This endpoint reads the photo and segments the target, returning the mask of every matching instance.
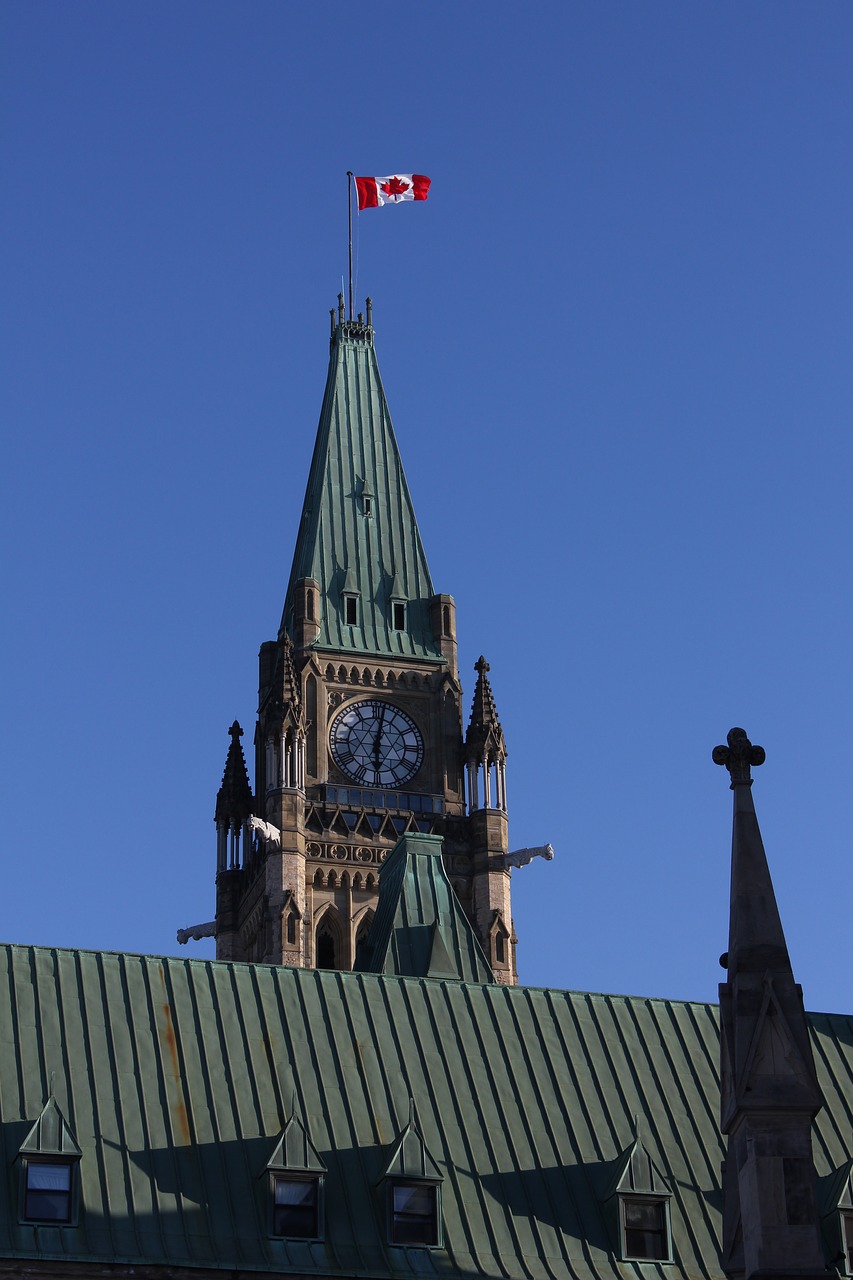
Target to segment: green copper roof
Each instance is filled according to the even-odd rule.
[[[377,364],[371,326],[345,321],[334,329],[328,377],[281,626],[293,636],[294,587],[301,579],[314,579],[320,586],[320,632],[314,646],[369,654],[440,659],[441,654],[432,635],[429,604],[433,588]],[[394,629],[393,602],[405,605],[405,624],[402,630]],[[356,622],[346,622],[345,595],[355,596]]]
[[[670,1280],[722,1279],[720,1253],[719,1023],[716,1006],[452,981],[8,946],[0,948],[0,1158],[7,1186],[0,1200],[0,1256],[19,1260],[56,1259],[107,1269],[111,1263],[335,1277],[502,1277],[506,1280],[630,1280],[662,1272],[619,1260],[604,1202],[642,1116],[643,1147],[669,1187],[675,1260],[663,1269]],[[18,1222],[19,1150],[52,1091],[79,1147],[79,1225],[60,1229]],[[381,1184],[409,1119],[412,1099],[425,1148],[442,1178],[443,1247],[439,1250],[390,1247]],[[827,1100],[813,1127],[816,1169],[823,1180],[848,1162],[853,1116],[853,1017],[812,1015],[810,1021],[818,1078]],[[267,1170],[295,1107],[315,1154],[296,1153],[297,1163],[325,1166],[323,1241],[302,1243],[269,1237]]]
[[[382,866],[379,901],[363,958],[357,967],[363,971],[403,976],[447,978],[465,981],[489,983],[493,978],[488,962],[447,876],[442,855],[442,836],[409,833],[401,837]]]

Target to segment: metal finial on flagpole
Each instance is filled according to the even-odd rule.
[[[349,318],[351,322],[353,318],[353,246],[352,223],[352,187],[353,171],[347,171],[348,183],[348,213],[349,249],[348,259],[349,263]]]

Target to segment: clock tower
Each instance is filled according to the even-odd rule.
[[[235,721],[217,805],[216,947],[218,959],[346,969],[357,967],[376,909],[383,862],[400,837],[411,832],[441,836],[446,871],[498,981],[516,983],[515,945],[510,906],[504,740],[483,657],[476,665],[476,682],[467,732],[463,734],[463,697],[457,664],[456,607],[452,596],[434,591],[377,366],[370,299],[356,321],[346,319],[342,297],[331,315],[331,357],[321,413],[278,636],[261,646],[253,792]]]

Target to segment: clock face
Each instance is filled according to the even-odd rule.
[[[423,741],[415,724],[408,715],[395,706],[380,700],[367,700],[354,703],[343,709],[333,721],[330,733],[330,747],[332,756],[339,768],[352,780],[362,785],[396,787],[405,784],[416,774],[423,760]]]

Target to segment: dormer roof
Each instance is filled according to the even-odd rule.
[[[490,984],[494,979],[482,948],[447,876],[442,855],[442,837],[408,832],[397,843],[382,867],[377,911],[359,967],[360,971],[418,977],[430,977]]]

